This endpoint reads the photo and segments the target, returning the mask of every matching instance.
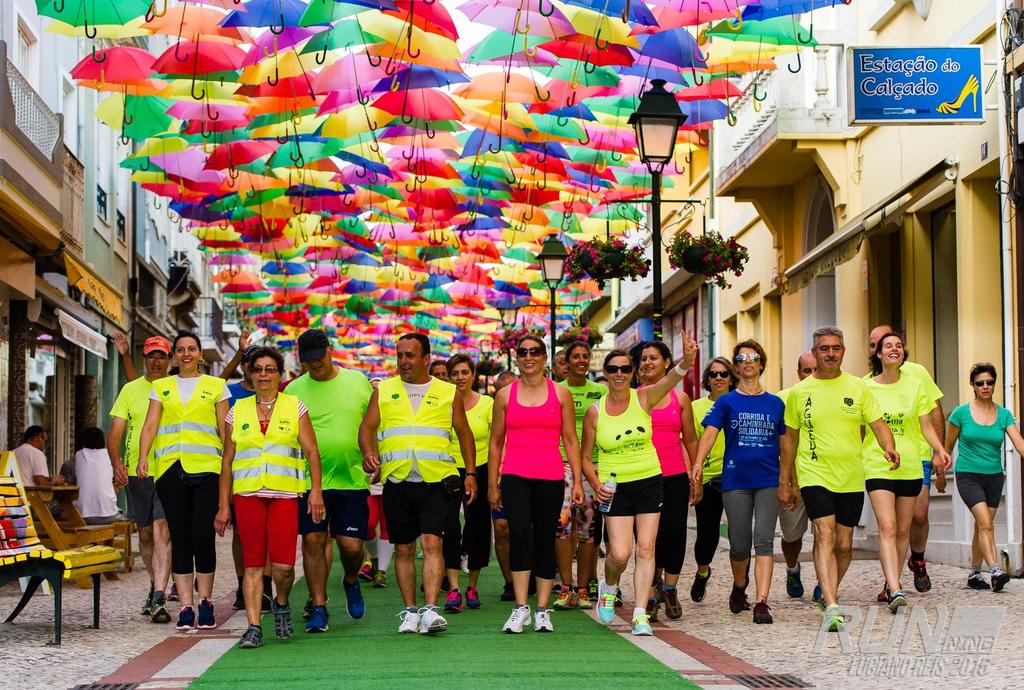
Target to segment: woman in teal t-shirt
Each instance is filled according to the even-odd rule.
[[[968,586],[973,589],[989,589],[990,585],[984,579],[980,571],[982,558],[990,565],[992,591],[1001,591],[1011,576],[998,567],[993,525],[1005,479],[1002,464],[1002,448],[1004,437],[1008,437],[1018,453],[1024,454],[1024,441],[1010,412],[993,401],[996,379],[996,368],[987,362],[973,365],[970,374],[970,380],[975,396],[975,401],[957,407],[950,416],[945,444],[949,453],[960,442],[954,472],[958,493],[971,512],[975,520],[972,548],[971,572],[968,578]]]

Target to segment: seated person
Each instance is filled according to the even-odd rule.
[[[79,488],[79,497],[74,503],[88,525],[103,525],[128,519],[118,510],[113,481],[113,468],[107,451],[103,431],[95,426],[84,430],[79,434],[78,447],[74,460],[75,473]]]
[[[43,451],[47,442],[47,434],[44,428],[38,425],[32,425],[25,430],[22,440],[22,444],[13,451],[17,460],[23,483],[27,486],[56,486],[65,484],[64,478],[59,475],[50,476],[46,455]]]

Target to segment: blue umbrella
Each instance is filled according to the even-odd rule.
[[[706,62],[699,58],[700,52],[695,37],[685,28],[678,28],[664,31],[654,34],[640,36],[638,40],[641,46],[640,55],[658,60],[682,68],[691,68],[706,69]]]
[[[307,4],[298,0],[248,0],[245,4],[243,9],[233,10],[221,22],[221,26],[228,27],[262,27],[269,28],[275,33],[281,33],[285,27],[298,27],[300,19],[307,8]]]

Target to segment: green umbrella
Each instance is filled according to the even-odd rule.
[[[52,18],[76,27],[83,27],[85,38],[95,38],[95,26],[100,25],[123,25],[146,14],[151,0],[36,0],[37,11],[40,15]]]
[[[587,72],[580,60],[561,60],[558,65],[547,68],[541,68],[541,72],[554,79],[575,83],[581,86],[617,86],[621,79],[611,68],[599,66],[594,68],[593,72]]]
[[[805,30],[791,17],[777,17],[764,20],[747,20],[738,26],[731,20],[722,21],[707,31],[707,35],[724,39],[731,40],[773,45],[785,45],[814,47],[818,45],[811,32]]]
[[[499,30],[495,30],[482,41],[474,47],[466,59],[467,63],[484,62],[498,58],[506,58],[511,54],[522,52],[527,48],[532,49],[551,40],[549,37],[532,35],[512,34]]]
[[[323,51],[384,42],[384,39],[362,30],[355,19],[343,21],[313,36],[300,51],[302,54],[315,53]]]

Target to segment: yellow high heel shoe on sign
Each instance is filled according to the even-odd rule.
[[[977,102],[977,97],[980,85],[979,81],[975,75],[971,75],[955,101],[947,101],[938,105],[937,112],[945,114],[957,114],[963,105],[968,95],[972,96],[972,107],[974,112],[978,113]]]

